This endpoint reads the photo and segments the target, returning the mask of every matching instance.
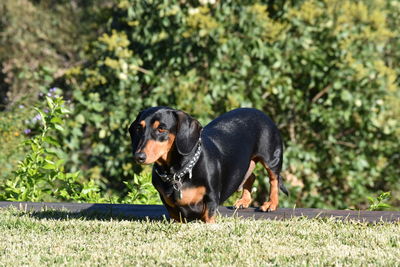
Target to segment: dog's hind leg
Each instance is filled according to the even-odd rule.
[[[243,188],[241,198],[235,202],[234,207],[238,209],[248,208],[250,205],[252,200],[251,196],[251,192],[252,186],[255,180],[255,177],[253,173],[252,173],[255,167],[255,162],[251,159],[249,168],[246,174],[242,184],[238,189]]]
[[[267,212],[274,211],[277,209],[279,202],[278,196],[279,190],[279,174],[278,170],[273,171],[264,161],[261,161],[262,164],[267,171],[269,176],[270,190],[269,196],[269,200],[265,202],[261,205],[259,209],[262,211]]]

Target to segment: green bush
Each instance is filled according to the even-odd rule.
[[[104,28],[109,15],[103,9],[105,5],[109,5],[112,1],[106,0],[88,0],[84,1],[70,0],[61,0],[57,1],[47,0],[2,0],[0,6],[0,110],[4,109],[3,105],[7,104],[7,108],[22,100],[32,103],[37,100],[39,92],[44,91],[62,75],[66,69],[82,61],[85,44],[97,36]]]
[[[35,108],[37,114],[36,119],[38,123],[32,127],[37,129],[25,129],[23,133],[28,134],[35,130],[36,134],[31,138],[25,139],[23,144],[27,152],[24,159],[18,163],[18,167],[13,174],[3,178],[0,184],[0,200],[15,201],[64,201],[87,202],[110,202],[144,204],[154,204],[159,203],[158,196],[150,182],[151,178],[150,175],[140,176],[135,175],[133,180],[125,183],[130,192],[123,198],[116,196],[106,196],[97,183],[92,179],[82,179],[79,172],[72,173],[65,170],[64,166],[65,160],[65,156],[63,152],[63,145],[59,141],[56,134],[64,132],[65,126],[64,120],[69,112],[65,107],[65,103],[62,97],[56,95],[57,88],[53,88],[44,98],[46,104],[44,108]]]
[[[4,183],[0,184],[0,199],[11,201],[54,201],[55,199],[94,202],[100,202],[99,188],[91,181],[82,183],[78,183],[79,172],[73,173],[64,172],[64,162],[59,155],[57,148],[61,146],[54,136],[54,131],[63,131],[63,118],[69,111],[64,108],[64,102],[61,97],[53,97],[45,96],[48,108],[44,111],[37,108],[36,109],[40,123],[40,131],[35,137],[25,140],[24,144],[29,148],[24,160],[19,162],[17,169],[12,176],[6,179]]]
[[[10,0],[0,1],[0,140],[0,164],[3,168],[0,172],[0,184],[4,184],[9,179],[13,179],[12,170],[16,169],[19,161],[23,160],[26,152],[26,147],[18,145],[26,138],[33,138],[40,128],[30,106],[34,105],[42,107],[40,95],[47,92],[50,84],[55,84],[62,82],[60,78],[65,70],[83,61],[84,48],[88,41],[102,32],[108,19],[108,12],[103,8],[112,2],[108,0],[94,1],[80,1],[24,0],[16,1]]]
[[[375,199],[372,197],[368,197],[369,202],[370,206],[369,206],[368,210],[372,211],[381,210],[389,208],[392,206],[384,202],[390,201],[389,200],[391,199],[391,193],[389,192],[383,192]]]
[[[133,1],[124,0],[109,9],[112,19],[107,33],[102,35],[91,45],[88,63],[68,70],[65,78],[73,97],[71,120],[65,136],[70,160],[68,164],[72,171],[82,170],[85,176],[96,179],[99,183],[123,194],[128,194],[122,182],[131,180],[137,169],[132,163],[127,127],[140,110],[149,106],[166,105],[187,111],[205,124],[220,114],[236,107],[250,106],[263,110],[272,117],[282,131],[285,142],[285,176],[292,195],[291,201],[298,206],[313,207],[358,208],[367,206],[367,196],[379,190],[399,192],[399,123],[398,119],[400,58],[399,25],[400,10],[398,1],[337,1],[333,0],[271,1],[267,5],[260,1],[203,1],[199,4],[182,1]]]
[[[0,177],[0,183],[9,176],[16,167],[19,160],[23,158],[26,151],[19,144],[26,138],[25,135],[30,133],[24,131],[28,131],[26,127],[26,118],[30,118],[33,117],[31,111],[21,104],[15,106],[9,110],[0,113],[0,162],[1,166]]]

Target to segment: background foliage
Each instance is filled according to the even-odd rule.
[[[8,104],[7,108],[22,99],[33,101],[37,100],[37,93],[46,89],[56,79],[62,76],[66,69],[77,64],[83,60],[83,48],[89,40],[95,38],[105,27],[108,17],[108,13],[105,7],[110,4],[103,0],[97,1],[90,0],[86,1],[66,0],[57,1],[45,0],[34,1],[24,0],[1,0],[0,5],[0,61],[1,65],[0,78],[0,105]]]
[[[392,191],[394,205],[398,205],[400,186],[399,181],[399,107],[400,101],[399,78],[400,47],[399,34],[400,3],[395,0],[383,1],[375,0],[353,1],[315,0],[293,1],[225,1],[105,1],[98,5],[90,4],[82,6],[75,3],[76,14],[94,14],[93,21],[81,22],[75,32],[81,41],[73,44],[76,50],[66,47],[61,51],[76,51],[86,47],[79,60],[67,60],[73,67],[66,68],[62,75],[50,74],[50,84],[59,86],[70,101],[71,114],[64,131],[58,137],[66,154],[66,166],[72,173],[81,170],[84,179],[96,181],[102,192],[111,195],[128,196],[139,182],[139,177],[132,183],[133,174],[140,172],[148,177],[149,169],[142,170],[133,165],[127,131],[128,126],[140,110],[148,106],[165,105],[184,110],[199,119],[204,125],[220,114],[236,107],[249,106],[263,110],[273,118],[282,132],[285,142],[284,176],[291,192],[291,199],[284,198],[283,206],[294,205],[308,207],[363,208],[368,202],[367,196],[376,195],[382,191]],[[38,10],[45,1],[28,2]],[[266,179],[259,179],[260,186],[266,188]],[[0,50],[0,60],[4,61],[5,52]],[[72,5],[67,2],[60,2],[59,7]],[[57,69],[62,69],[64,64],[57,62]],[[258,175],[265,178],[265,173],[259,170]],[[265,194],[265,190],[258,194],[259,199]],[[95,33],[91,32],[96,26],[100,29]],[[40,71],[28,68],[33,74]],[[60,15],[54,18],[69,19]],[[41,85],[48,85],[45,78]]]

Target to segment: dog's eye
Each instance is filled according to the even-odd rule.
[[[163,126],[159,126],[156,130],[158,131],[156,132],[162,133],[167,132],[167,128],[166,130]]]

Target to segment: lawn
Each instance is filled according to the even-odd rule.
[[[0,209],[0,266],[38,266],[48,265],[89,266],[97,265],[102,266],[142,265],[149,266],[159,265],[168,266],[259,266],[319,266],[333,265],[360,266],[400,266],[400,223],[392,223],[372,225],[361,223],[342,222],[331,219],[314,219],[296,218],[284,221],[279,221],[227,218],[219,218],[218,223],[211,225],[200,223],[179,224],[166,221],[152,221],[117,218],[76,215],[66,212],[25,212],[14,209]]]

